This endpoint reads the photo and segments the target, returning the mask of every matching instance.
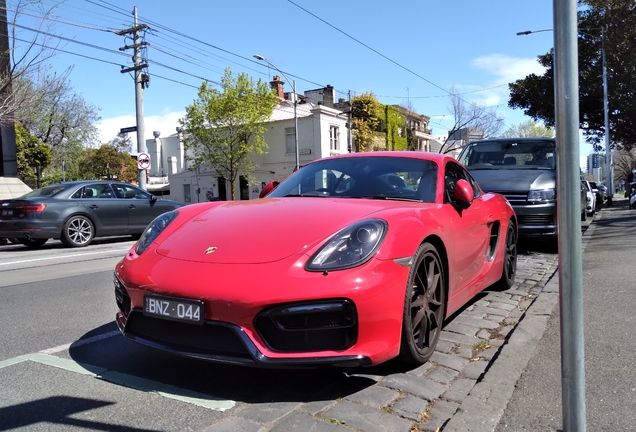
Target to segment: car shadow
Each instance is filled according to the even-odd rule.
[[[50,240],[42,246],[35,248],[28,247],[21,244],[12,244],[14,243],[0,245],[0,253],[9,251],[13,252],[22,253],[37,251],[66,249],[70,251],[73,250],[84,250],[88,247],[99,245],[114,244],[136,241],[132,236],[114,236],[112,237],[100,237],[93,240],[90,245],[82,248],[71,248],[64,245],[58,240]]]

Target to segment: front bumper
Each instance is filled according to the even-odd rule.
[[[116,314],[116,323],[123,335],[129,339],[147,346],[160,349],[177,355],[220,363],[269,368],[291,368],[329,366],[348,367],[367,366],[371,365],[371,360],[367,357],[359,355],[329,356],[325,357],[313,356],[298,358],[271,358],[263,354],[239,326],[229,323],[207,321],[201,326],[171,322],[155,318],[145,317],[140,310],[133,310],[127,319],[121,311]],[[182,338],[187,333],[191,337],[187,339]]]
[[[275,263],[242,265],[211,264],[176,260],[160,256],[150,249],[139,257],[131,250],[116,268],[114,281],[119,312],[116,319],[121,332],[131,340],[181,355],[219,362],[269,367],[292,367],[330,365],[345,366],[367,366],[391,359],[399,353],[404,297],[409,268],[390,261],[373,259],[360,267],[326,274],[305,271],[300,261],[308,259],[306,255],[293,256]],[[204,324],[200,326],[147,317],[142,312],[145,293],[188,299],[195,299],[204,301]],[[265,316],[270,318],[284,310],[315,305],[321,303],[349,302],[355,313],[355,319],[340,319],[335,325],[330,317],[313,328],[294,320],[285,322],[276,319],[268,327],[258,320]],[[355,326],[355,330],[345,328],[347,322]],[[314,337],[327,342],[307,341]],[[286,330],[277,332],[276,327]],[[339,326],[341,330],[330,331]],[[217,345],[210,340],[219,341]]]
[[[556,203],[548,203],[546,204],[518,205],[513,204],[512,206],[517,216],[519,225],[518,228],[519,236],[528,237],[557,237],[557,226]]]

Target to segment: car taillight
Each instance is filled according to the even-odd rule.
[[[27,213],[34,212],[41,212],[46,208],[46,204],[38,204],[36,205],[32,205],[16,206],[16,209],[19,209]]]

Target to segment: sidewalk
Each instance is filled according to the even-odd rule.
[[[636,245],[636,210],[628,210],[628,200],[619,195],[614,195],[614,206],[602,209],[583,236],[583,278],[587,429],[591,431],[636,431],[636,317],[633,312],[636,307],[636,299],[633,267],[625,257],[633,256]],[[562,427],[560,329],[558,298],[558,274],[555,274],[526,312],[496,361],[463,402],[454,416],[444,427],[443,431],[559,431]]]

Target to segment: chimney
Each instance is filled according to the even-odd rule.
[[[270,80],[270,87],[275,90],[276,90],[278,98],[283,99],[285,99],[284,92],[284,83],[285,82],[281,81],[281,77],[277,75],[276,74],[271,82]]]

